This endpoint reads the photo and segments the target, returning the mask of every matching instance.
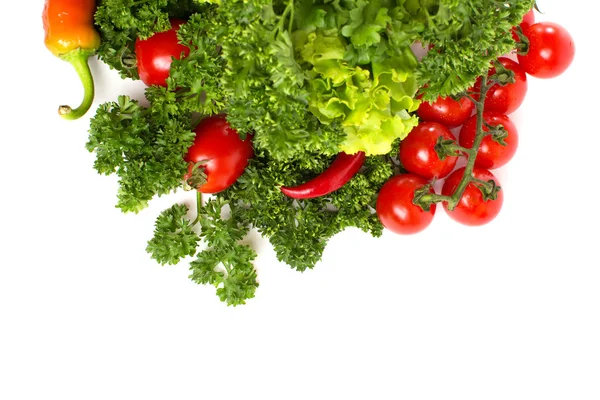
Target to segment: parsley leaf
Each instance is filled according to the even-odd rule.
[[[120,96],[117,102],[111,102],[100,105],[90,123],[89,138],[85,148],[96,153],[95,169],[102,174],[116,174],[119,178],[119,186],[117,206],[125,212],[140,212],[154,196],[167,194],[181,186],[183,177],[188,168],[183,156],[191,145],[195,136],[191,129],[191,120],[189,114],[165,114],[165,109],[160,102],[155,102],[151,108],[140,106],[139,102],[126,96]]]
[[[388,33],[391,42],[396,46],[411,44],[417,41],[433,47],[417,66],[416,75],[423,94],[423,100],[434,100],[439,96],[443,97],[460,93],[471,87],[479,76],[486,74],[492,60],[511,51],[515,45],[511,33],[512,27],[519,24],[523,17],[533,6],[535,0],[517,0],[508,2],[499,0],[436,0],[423,2],[398,2],[391,12],[392,20]]]
[[[246,300],[253,298],[257,289],[258,285],[256,272],[251,261],[256,257],[256,253],[248,246],[236,244],[227,253],[221,249],[208,249],[203,251],[199,254],[197,259],[190,264],[190,268],[191,272],[190,279],[199,284],[209,284],[217,287],[217,295],[221,301],[225,302],[229,305],[234,306],[246,304]],[[222,269],[218,269],[221,265]]]
[[[162,212],[156,221],[154,235],[152,239],[148,242],[147,251],[157,261],[162,265],[169,264],[174,265],[180,262],[183,257],[195,255],[200,239],[198,235],[193,229],[194,223],[185,217],[188,211],[187,205],[179,204],[175,204],[170,208]]]
[[[209,284],[217,287],[217,294],[221,300],[232,306],[244,304],[246,300],[254,297],[258,284],[256,272],[252,263],[257,254],[247,245],[239,243],[248,232],[248,227],[241,226],[236,217],[222,218],[221,214],[223,209],[228,203],[222,199],[210,199],[202,210],[202,214],[199,220],[202,227],[201,236],[209,247],[198,253],[196,260],[190,262],[190,279],[199,284]]]
[[[300,271],[314,268],[321,259],[329,239],[338,233],[349,227],[356,227],[375,236],[381,235],[382,226],[374,210],[375,200],[380,187],[393,173],[392,165],[385,156],[368,157],[362,170],[343,187],[327,196],[299,201],[291,199],[282,194],[278,187],[296,185],[321,173],[332,161],[331,157],[320,155],[313,155],[312,164],[285,162],[258,157],[252,160],[246,171],[232,187],[216,196],[228,200],[232,211],[232,215],[240,224],[255,227],[273,246],[279,260]]]

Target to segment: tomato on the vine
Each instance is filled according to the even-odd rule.
[[[499,191],[496,198],[485,200],[482,191],[477,187],[475,183],[470,182],[465,189],[456,207],[451,211],[448,210],[447,202],[443,202],[444,209],[451,218],[459,223],[470,226],[479,226],[488,223],[494,219],[499,213],[503,203],[503,194],[502,190]],[[450,196],[454,193],[463,177],[466,168],[463,167],[456,170],[446,178],[442,188],[442,195]],[[490,171],[480,168],[473,168],[473,176],[477,179],[484,181],[494,180],[497,186],[499,181]]]
[[[527,28],[535,23],[535,13],[534,9],[532,9],[527,13],[525,14],[520,25],[523,30]]]
[[[532,25],[523,32],[529,41],[529,49],[526,55],[517,55],[518,60],[526,73],[537,78],[553,78],[563,73],[570,65],[574,59],[575,49],[574,42],[570,34],[565,28],[558,24],[551,22],[540,22]]]
[[[527,79],[527,75],[521,66],[515,61],[507,57],[499,57],[498,60],[505,68],[514,72],[515,82],[503,86],[499,84],[493,85],[487,93],[484,105],[485,110],[497,112],[504,114],[509,114],[517,110],[524,101],[528,86]],[[475,92],[474,97],[478,99],[477,93],[480,91],[481,79],[478,79],[474,87]],[[495,74],[496,70],[494,66],[489,70],[489,75]]]
[[[519,25],[522,31],[523,32],[535,23],[535,16],[534,9],[532,9],[527,13],[525,14],[523,18],[521,23]],[[519,38],[515,31],[516,29],[517,28],[513,28],[512,33],[513,39],[518,42]]]
[[[466,97],[464,97],[459,100],[455,100],[450,97],[438,97],[435,102],[431,103],[424,101],[421,103],[417,111],[417,114],[421,120],[425,121],[438,122],[450,128],[455,128],[463,124],[471,115],[474,108],[474,105],[472,101]]]
[[[166,81],[169,76],[171,66],[173,59],[180,59],[183,53],[184,57],[189,55],[190,49],[178,42],[177,33],[179,27],[186,21],[175,19],[171,19],[171,29],[166,31],[157,33],[144,40],[136,39],[135,46],[135,51],[137,62],[137,69],[140,79],[148,86],[154,85],[163,86],[167,86]]]
[[[422,122],[409,133],[407,137],[400,142],[399,153],[399,159],[403,167],[410,172],[423,177],[429,180],[435,178],[442,178],[448,175],[454,168],[457,162],[458,156],[448,156],[441,160],[435,150],[435,146],[440,136],[447,140],[455,141],[455,138],[449,128],[437,122]]]
[[[376,201],[376,211],[379,219],[385,228],[398,234],[413,234],[421,231],[427,227],[431,222],[435,213],[436,205],[432,204],[428,212],[424,211],[420,206],[413,204],[413,199],[415,194],[415,190],[419,189],[428,184],[427,180],[419,176],[412,174],[403,174],[394,176],[387,181],[381,188]],[[433,187],[429,190],[433,193]]]
[[[206,175],[205,180],[201,178],[201,184],[193,187],[203,193],[216,193],[226,189],[233,184],[242,174],[248,164],[249,159],[254,155],[250,134],[243,141],[237,131],[231,128],[225,117],[220,115],[203,118],[194,130],[196,134],[194,142],[186,154],[185,159],[189,164],[189,170],[184,178],[187,182],[194,178],[195,170]]]
[[[503,145],[493,139],[490,134],[484,137],[478,150],[475,162],[475,166],[488,169],[496,169],[506,164],[512,159],[516,152],[518,145],[518,132],[516,126],[509,117],[503,114],[492,112],[484,112],[483,116],[485,122],[491,126],[496,126],[501,125],[507,132],[507,136],[503,139],[506,145]],[[473,115],[462,127],[459,134],[459,144],[463,147],[472,149],[476,135],[476,126],[477,118]],[[488,133],[489,129],[484,123],[483,130]]]

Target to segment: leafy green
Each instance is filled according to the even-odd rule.
[[[227,103],[225,110],[229,123],[240,132],[254,132],[253,142],[258,153],[267,152],[275,159],[284,160],[303,158],[312,153],[319,153],[332,155],[338,152],[343,133],[338,124],[323,126],[307,108],[308,92],[305,86],[305,77],[295,59],[291,46],[291,37],[286,29],[289,25],[288,17],[291,12],[292,2],[278,15],[275,7],[281,3],[267,0],[225,1],[218,8],[221,19],[217,39],[222,47],[221,55],[226,62],[221,82]]]
[[[154,259],[162,265],[169,264],[174,265],[178,263],[187,256],[194,256],[200,240],[199,236],[193,229],[194,224],[185,217],[189,209],[185,205],[175,204],[170,208],[162,212],[156,221],[155,226],[154,236],[148,243],[147,252],[151,254]]]
[[[208,247],[199,253],[196,259],[190,263],[190,279],[199,284],[210,284],[217,287],[217,294],[220,299],[230,305],[234,306],[244,304],[246,300],[254,297],[258,284],[256,272],[252,263],[257,254],[247,245],[240,243],[248,232],[248,227],[240,224],[237,218],[233,215],[229,218],[222,218],[223,209],[228,203],[221,199],[211,199],[206,204],[199,219],[202,228],[201,235]]]
[[[169,91],[177,96],[178,106],[189,111],[207,115],[219,113],[225,109],[226,99],[222,84],[225,61],[221,56],[221,48],[216,39],[217,35],[215,22],[219,17],[214,7],[205,7],[203,11],[192,15],[186,24],[181,25],[178,32],[179,41],[183,43],[189,43],[191,50],[188,56],[179,60],[174,60],[171,66],[170,76],[167,80]]]
[[[361,0],[356,2],[348,2],[345,9],[340,5],[338,10],[331,10],[324,6],[317,8],[321,13],[312,14],[324,19],[317,19],[310,24],[302,23],[303,28],[294,32],[294,45],[307,71],[309,90],[308,109],[325,125],[335,122],[341,124],[346,136],[338,148],[348,153],[363,151],[368,155],[387,154],[391,149],[391,143],[398,138],[404,138],[417,123],[417,118],[410,114],[417,109],[419,103],[415,98],[417,87],[414,77],[417,60],[407,44],[401,49],[391,48],[383,32],[390,21],[386,2],[378,0],[369,2]],[[344,18],[326,20],[330,12],[340,13]]]
[[[125,212],[140,212],[154,196],[167,194],[181,186],[182,177],[187,170],[187,164],[182,157],[193,142],[194,134],[191,130],[191,120],[188,114],[176,114],[177,108],[174,104],[171,111],[158,102],[147,108],[139,105],[139,102],[126,96],[119,96],[118,101],[100,105],[90,123],[89,139],[85,147],[91,152],[95,152],[96,156],[94,167],[99,173],[107,175],[115,173],[119,178],[119,186],[117,206]]]
[[[386,156],[367,157],[364,169],[339,190],[325,197],[297,201],[284,196],[279,189],[280,186],[292,186],[303,182],[317,175],[330,165],[331,157],[315,155],[311,169],[295,163],[277,161],[259,157],[252,160],[246,171],[234,186],[220,195],[227,198],[237,220],[255,227],[263,236],[268,238],[276,251],[278,259],[300,271],[312,268],[321,258],[327,242],[333,236],[349,227],[356,227],[375,236],[381,235],[382,227],[374,210],[376,196],[380,187],[394,172]]]
[[[419,64],[416,73],[419,85],[422,89],[424,100],[435,100],[439,95],[443,97],[460,93],[471,87],[479,76],[487,73],[492,60],[511,51],[515,45],[511,35],[511,28],[520,23],[524,14],[532,8],[535,0],[517,0],[508,2],[497,0],[441,0],[413,1],[398,1],[391,14],[392,20],[389,32],[390,42],[396,46],[417,41],[434,47]]]
[[[356,47],[366,50],[370,47],[378,44],[385,40],[384,33],[388,24],[391,23],[391,18],[388,12],[390,10],[385,6],[391,6],[392,2],[376,0],[372,1],[359,0],[355,2],[356,7],[349,12],[350,20],[341,30],[342,35],[349,38],[352,44]],[[359,59],[360,64],[368,63],[369,59]]]
[[[187,218],[188,206],[181,204],[176,204],[161,213],[156,220],[154,235],[152,239],[148,241],[147,252],[161,264],[177,264],[187,256],[197,256],[190,264],[190,279],[197,284],[209,284],[216,287],[218,297],[229,305],[234,306],[244,304],[246,300],[254,297],[258,284],[256,272],[252,263],[256,256],[255,251],[242,242],[248,232],[249,228],[240,224],[239,220],[233,216],[227,218],[221,215],[229,204],[225,200],[216,198],[208,201],[203,208],[199,206],[197,218],[193,221]],[[200,232],[196,234],[195,225],[200,224]],[[205,246],[196,254],[201,241]]]
[[[256,253],[249,247],[244,245],[235,244],[227,251],[223,249],[209,249],[204,251],[199,254],[197,259],[190,264],[190,268],[191,272],[190,279],[199,284],[209,284],[217,287],[217,295],[221,301],[225,302],[229,305],[235,306],[245,304],[247,300],[254,297],[258,285],[256,272],[251,262],[256,257]]]

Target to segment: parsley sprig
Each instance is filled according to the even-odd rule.
[[[119,96],[118,100],[100,105],[91,121],[89,139],[85,147],[91,152],[95,152],[96,156],[94,167],[100,174],[116,174],[119,178],[119,185],[117,207],[126,212],[138,212],[145,208],[153,197],[167,194],[181,186],[182,177],[187,169],[187,165],[182,157],[193,142],[192,122],[189,113],[179,113],[177,106],[173,103],[173,112],[166,111],[160,103],[155,103],[150,107],[142,107],[138,101],[126,96]]]
[[[188,257],[196,257],[190,264],[190,279],[199,284],[209,284],[216,287],[218,297],[229,305],[235,306],[244,304],[247,299],[253,298],[258,284],[256,272],[252,263],[256,256],[255,251],[242,242],[249,230],[247,226],[243,226],[235,215],[224,217],[224,210],[230,205],[225,199],[212,198],[203,206],[200,192],[197,192],[197,216],[193,221],[187,217],[189,210],[185,204],[176,204],[162,212],[156,220],[153,238],[149,240],[146,250],[159,264],[176,264]],[[204,248],[198,252],[201,242]]]

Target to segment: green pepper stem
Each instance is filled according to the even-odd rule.
[[[88,63],[88,59],[91,54],[90,50],[76,49],[59,57],[62,59],[70,63],[75,69],[83,85],[84,91],[84,96],[82,102],[77,108],[73,109],[68,105],[61,105],[58,110],[60,116],[68,120],[75,120],[85,115],[90,108],[93,102],[95,93],[93,77]]]

